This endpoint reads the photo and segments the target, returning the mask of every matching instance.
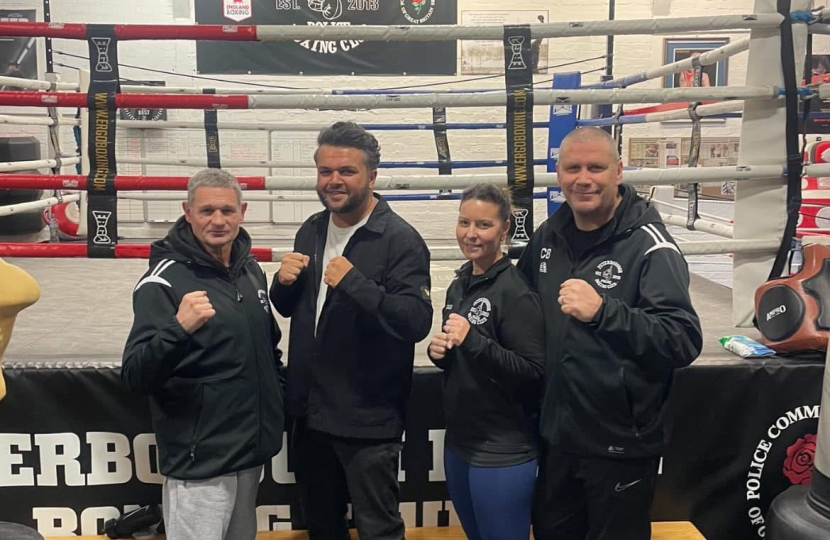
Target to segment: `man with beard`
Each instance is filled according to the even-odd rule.
[[[398,462],[412,377],[415,344],[428,335],[433,317],[430,296],[429,252],[421,236],[391,209],[385,200],[373,192],[381,152],[375,137],[353,122],[339,122],[319,133],[316,157],[318,195],[326,209],[310,217],[296,233],[294,252],[285,254],[269,295],[278,312],[291,319],[289,347],[287,408],[294,421],[291,452],[311,540],[347,540],[346,506],[350,496],[355,522],[362,540],[403,540],[405,527],[399,513]]]

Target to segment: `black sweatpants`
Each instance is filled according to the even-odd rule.
[[[401,439],[363,439],[338,437],[307,428],[303,421],[296,421],[293,432],[292,451],[299,493],[304,507],[310,540],[345,540],[349,538],[346,518],[347,502],[351,499],[353,516],[361,540],[404,540],[405,527],[399,512],[400,493],[397,478],[400,452],[402,447]]]
[[[541,457],[533,509],[533,533],[536,540],[651,540],[650,510],[657,478],[659,458],[621,460],[587,457],[549,451],[545,451]]]

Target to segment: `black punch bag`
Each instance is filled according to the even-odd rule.
[[[42,536],[35,530],[25,526],[14,523],[4,522],[0,521],[0,537],[4,540],[44,540]]]
[[[820,417],[812,482],[809,486],[792,486],[774,499],[767,516],[766,538],[772,540],[826,540],[830,535],[830,370],[825,366]]]

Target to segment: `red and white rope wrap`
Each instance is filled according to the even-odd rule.
[[[115,94],[115,107],[120,108],[214,109],[282,109],[315,110],[393,109],[447,107],[503,107],[507,105],[507,94],[504,90],[491,92],[448,94],[444,93],[364,95],[190,95],[168,94]],[[775,86],[727,87],[645,89],[535,90],[534,105],[571,104],[621,104],[772,99],[780,97],[781,89]],[[88,98],[86,94],[63,92],[9,91],[0,93],[0,106],[60,107],[87,108]]]
[[[780,239],[772,238],[768,239],[744,240],[720,240],[715,242],[701,241],[686,242],[679,244],[680,251],[686,255],[741,253],[762,252],[774,252],[780,243]],[[19,257],[79,258],[86,257],[88,253],[86,244],[38,244],[0,243],[0,258]],[[149,244],[117,244],[115,248],[115,258],[149,258]],[[464,259],[457,247],[441,246],[430,246],[431,261],[455,261]],[[288,249],[276,249],[261,247],[254,247],[251,252],[259,262],[279,262]]]
[[[633,170],[622,173],[625,182],[636,185],[674,185],[682,183],[705,183],[729,181],[739,182],[784,177],[786,167],[779,165],[749,166]],[[460,189],[478,183],[493,183],[506,184],[507,178],[505,173],[454,175],[439,176],[431,175],[412,175],[378,176],[375,183],[375,190],[426,189]],[[0,189],[43,189],[86,190],[86,176],[73,175],[0,174]],[[243,190],[316,190],[316,180],[313,176],[299,177],[275,176],[271,177],[255,176],[238,176],[238,180]],[[189,177],[157,176],[115,176],[115,190],[121,191],[150,190],[185,190]],[[558,185],[556,173],[538,173],[535,184],[539,187]],[[806,174],[813,176],[830,176],[830,163],[804,167]]]
[[[338,40],[345,39],[358,39],[370,41],[503,40],[504,27],[499,25],[480,26],[458,25],[335,26],[263,25],[114,25],[115,38],[123,40],[278,41],[286,41],[310,39]],[[760,13],[754,14],[620,20],[581,21],[535,24],[530,26],[531,38],[553,38],[564,37],[702,32],[779,27],[784,18],[779,13]],[[88,25],[77,23],[60,23],[0,22],[0,36],[17,37],[45,37],[84,40],[88,38]]]

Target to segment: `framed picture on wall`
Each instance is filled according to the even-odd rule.
[[[668,88],[703,86],[727,86],[727,66],[728,59],[724,58],[716,63],[702,67],[702,71],[698,81],[694,70],[688,70],[670,75],[664,76],[663,87]],[[729,43],[729,38],[684,38],[680,39],[668,38],[664,40],[664,63],[668,64],[686,59],[712,50],[723,46]]]
[[[806,130],[807,134],[825,134],[830,133],[830,100],[822,99],[820,100],[813,100]],[[824,54],[811,55],[810,64],[811,62],[812,80],[812,84],[830,82],[830,55]],[[802,114],[804,102],[799,100],[799,131],[803,131],[803,118]],[[807,83],[802,81],[802,85]]]

